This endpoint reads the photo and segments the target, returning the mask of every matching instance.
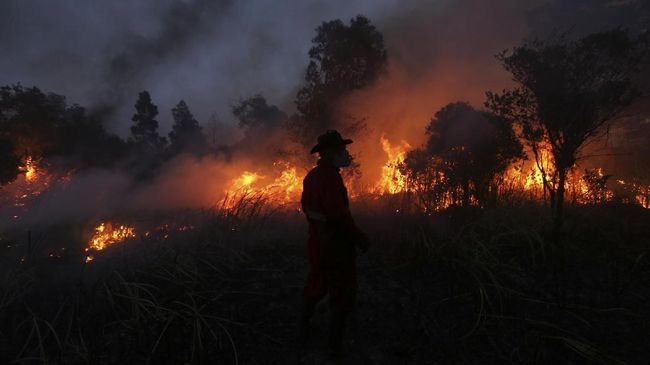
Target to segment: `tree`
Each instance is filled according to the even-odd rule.
[[[602,131],[601,127],[617,118],[623,110],[640,96],[634,84],[634,76],[645,55],[647,48],[646,38],[642,36],[637,38],[631,37],[626,30],[616,29],[610,31],[592,34],[577,40],[571,40],[564,36],[548,41],[536,39],[526,42],[510,51],[504,51],[496,56],[507,71],[511,73],[515,86],[500,93],[487,92],[486,106],[497,115],[515,124],[521,136],[531,150],[541,171],[545,189],[549,191],[556,232],[562,228],[566,178],[569,171],[575,164],[585,143]],[[549,151],[552,162],[553,171],[548,171],[543,162],[545,149]]]
[[[473,204],[484,206],[495,201],[497,193],[496,176],[503,173],[512,162],[523,157],[522,147],[507,121],[490,113],[478,111],[465,102],[456,102],[446,105],[436,113],[426,128],[427,140],[425,146],[410,152],[406,159],[406,166],[413,177],[439,190],[434,192],[426,191],[438,199],[449,200],[455,204],[466,206]]]
[[[61,136],[59,130],[65,119],[66,104],[64,96],[52,93],[46,94],[36,87],[26,88],[19,84],[3,86],[0,90],[0,132],[13,139],[16,150],[21,154],[26,154],[36,158],[45,156],[59,145]]]
[[[233,146],[233,151],[249,153],[258,156],[264,155],[276,159],[286,155],[287,141],[286,129],[287,115],[275,105],[269,105],[264,97],[260,95],[256,95],[241,101],[236,105],[232,107],[233,114],[239,122],[239,127],[244,133],[243,138]]]
[[[585,184],[586,189],[585,194],[588,202],[592,204],[596,204],[604,202],[608,200],[608,194],[607,183],[612,175],[608,174],[602,174],[601,169],[585,169],[584,175],[582,176],[582,180]]]
[[[239,127],[248,130],[260,129],[264,130],[273,129],[279,127],[282,123],[286,121],[287,116],[276,106],[272,105],[268,105],[266,99],[261,95],[257,95],[241,101],[238,105],[233,106],[232,110],[233,114],[239,121]]]
[[[313,45],[309,52],[310,61],[305,74],[305,85],[299,90],[295,101],[299,114],[293,117],[290,127],[295,139],[305,145],[310,145],[320,133],[328,129],[341,129],[349,133],[353,133],[361,128],[363,123],[357,119],[343,123],[337,112],[338,105],[350,92],[367,86],[375,80],[385,68],[387,58],[382,35],[366,17],[358,16],[350,20],[350,25],[345,25],[340,19],[323,23],[317,29],[317,35],[312,41]]]
[[[0,186],[10,183],[16,179],[20,172],[20,166],[21,162],[20,159],[15,152],[15,146],[11,139],[6,137],[0,137]]]
[[[123,141],[115,135],[108,133],[103,127],[99,118],[89,118],[84,108],[78,105],[68,106],[64,96],[53,93],[45,93],[35,87],[25,88],[18,84],[0,88],[0,135],[10,139],[14,150],[21,158],[30,157],[34,159],[48,158],[53,156],[62,157],[71,157],[77,164],[81,162],[84,166],[110,165],[121,156],[123,148]]]
[[[61,156],[74,156],[82,166],[77,167],[98,166],[112,166],[126,155],[125,143],[121,138],[114,134],[107,132],[98,116],[89,116],[86,112],[85,108],[75,104],[67,108],[65,112],[64,121],[59,129],[60,136],[60,143],[52,151],[52,153]]]
[[[174,122],[172,130],[169,134],[170,142],[170,149],[174,155],[183,151],[199,154],[204,153],[207,146],[207,142],[200,126],[198,122],[194,117],[185,102],[181,100],[172,111]]]
[[[131,132],[136,146],[141,149],[147,152],[159,152],[163,149],[167,142],[165,138],[158,135],[158,121],[155,119],[158,114],[158,109],[156,105],[152,103],[150,94],[145,90],[139,93],[135,106],[136,111],[131,120],[135,123],[131,128]]]

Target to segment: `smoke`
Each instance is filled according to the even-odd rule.
[[[399,9],[399,0],[363,0],[357,1],[293,0],[280,2],[261,0],[240,1],[222,0],[159,0],[92,2],[36,0],[32,1],[8,0],[0,4],[0,48],[4,51],[0,63],[0,84],[21,83],[68,96],[71,102],[93,107],[98,114],[111,113],[111,130],[126,136],[138,91],[148,90],[159,107],[162,134],[166,133],[171,127],[171,108],[181,99],[186,100],[199,121],[204,125],[211,114],[216,113],[227,123],[234,123],[229,107],[238,100],[257,94],[265,95],[270,102],[290,112],[295,91],[301,82],[307,62],[307,52],[316,27],[323,21],[339,18],[348,19],[360,13],[378,20]]]
[[[379,142],[381,136],[385,135],[394,146],[404,141],[414,147],[424,143],[424,131],[434,114],[450,102],[464,101],[479,109],[483,108],[486,90],[498,91],[511,86],[510,76],[501,66],[495,56],[498,52],[519,45],[522,40],[534,36],[543,37],[553,33],[571,31],[574,36],[611,29],[621,25],[639,28],[641,24],[647,24],[648,12],[638,12],[648,7],[647,2],[639,1],[528,1],[524,2],[511,0],[493,1],[466,0],[460,1],[425,2],[413,1],[404,2],[401,11],[381,20],[379,28],[385,36],[389,57],[388,73],[371,87],[353,94],[345,103],[344,112],[365,119],[369,127],[364,136],[351,147],[361,164],[367,184],[377,180],[386,157]]]
[[[96,169],[83,171],[73,176],[70,181],[57,183],[37,197],[26,213],[14,219],[15,209],[11,207],[0,208],[0,230],[10,228],[53,225],[62,223],[96,221],[116,216],[145,216],[158,213],[168,213],[185,209],[209,207],[220,204],[235,177],[240,176],[242,169],[253,168],[253,161],[241,160],[236,166],[219,157],[209,156],[200,159],[187,155],[181,155],[168,163],[151,181],[136,181],[130,176],[118,170]]]
[[[198,0],[191,2],[171,2],[163,13],[158,16],[159,20],[158,31],[153,35],[148,37],[138,34],[121,34],[110,41],[105,51],[107,55],[106,68],[103,75],[106,94],[98,99],[106,105],[100,105],[101,110],[113,106],[117,107],[132,102],[126,97],[132,97],[134,92],[133,86],[146,84],[146,78],[160,63],[170,59],[182,59],[184,54],[191,51],[192,46],[198,42],[203,36],[215,34],[217,26],[230,9],[232,2],[227,0],[212,1],[208,0]]]
[[[378,141],[383,134],[396,146],[403,140],[413,147],[421,145],[425,138],[425,129],[435,113],[448,103],[459,101],[465,101],[478,108],[482,107],[486,90],[501,89],[509,85],[509,77],[494,57],[497,52],[516,44],[529,33],[525,15],[533,5],[515,1],[488,2],[467,0],[467,1],[422,4],[411,1],[411,9],[385,20],[381,29],[385,34],[389,57],[388,73],[371,88],[361,91],[350,97],[345,106],[346,112],[366,118],[369,129],[359,143],[351,146],[364,170],[364,178],[367,183],[377,180],[386,157]]]
[[[608,29],[620,24],[634,24],[641,29],[647,24],[647,3],[640,1],[582,1],[455,0],[423,1],[411,0],[305,1],[159,0],[90,2],[37,0],[31,1],[11,0],[0,2],[0,46],[4,51],[0,63],[0,84],[20,82],[69,96],[70,101],[91,106],[99,113],[111,113],[111,130],[126,135],[138,91],[149,90],[160,111],[161,135],[171,128],[171,109],[181,98],[187,101],[196,118],[205,126],[212,113],[231,126],[236,123],[230,109],[238,100],[261,93],[270,103],[291,114],[295,93],[302,81],[315,28],[324,21],[340,18],[346,21],[359,13],[369,17],[385,37],[389,60],[387,73],[372,85],[351,95],[343,105],[343,113],[365,119],[369,127],[349,148],[361,164],[365,184],[376,182],[387,157],[378,141],[383,134],[394,146],[404,141],[415,147],[424,143],[424,129],[436,111],[451,102],[465,101],[481,109],[487,89],[497,91],[509,86],[511,79],[494,57],[497,52],[516,45],[532,34],[547,34],[554,29],[581,32]],[[263,143],[248,142],[255,152],[252,157],[248,150],[234,157],[178,158],[164,166],[152,182],[140,183],[113,169],[80,172],[69,184],[58,186],[45,193],[27,217],[23,217],[25,224],[72,220],[109,215],[205,206],[217,202],[231,180],[245,170],[256,171],[274,152],[261,156],[257,152],[285,142],[286,134],[275,131],[259,136]]]

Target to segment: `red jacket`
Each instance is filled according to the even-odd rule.
[[[322,297],[329,292],[331,298],[330,303],[337,310],[347,310],[352,307],[356,293],[355,245],[365,250],[368,246],[368,241],[366,237],[357,227],[350,213],[347,192],[338,168],[320,159],[317,165],[308,173],[303,182],[303,189],[301,201],[302,207],[309,223],[309,233],[308,250],[310,270],[304,295],[311,297]]]
[[[326,231],[339,239],[348,241],[352,246],[356,245],[363,249],[367,248],[368,240],[361,230],[357,227],[350,212],[347,191],[338,168],[320,159],[317,164],[306,176],[303,182],[303,189],[301,201],[303,211],[310,225],[310,237],[315,233]]]

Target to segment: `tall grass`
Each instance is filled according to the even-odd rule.
[[[499,207],[488,211],[453,209],[425,215],[405,208],[403,200],[359,199],[353,209],[374,243],[369,255],[360,257],[359,311],[354,315],[349,338],[352,361],[388,364],[400,363],[635,364],[646,360],[646,337],[650,316],[647,300],[650,293],[649,212],[633,207],[607,205],[578,207],[569,212],[564,240],[559,246],[550,239],[550,223],[534,205]],[[98,253],[94,262],[84,265],[81,252],[75,257],[21,261],[4,254],[0,280],[0,363],[125,363],[261,364],[320,361],[295,349],[294,342],[301,290],[306,273],[304,218],[295,209],[270,206],[262,196],[240,197],[211,209],[169,217],[164,234],[141,237]],[[176,230],[172,227],[190,225],[192,230]]]

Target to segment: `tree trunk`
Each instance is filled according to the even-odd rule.
[[[567,173],[567,169],[563,168],[558,168],[558,184],[555,198],[554,217],[554,230],[556,235],[559,234],[562,229],[563,225],[564,203],[566,177]]]

